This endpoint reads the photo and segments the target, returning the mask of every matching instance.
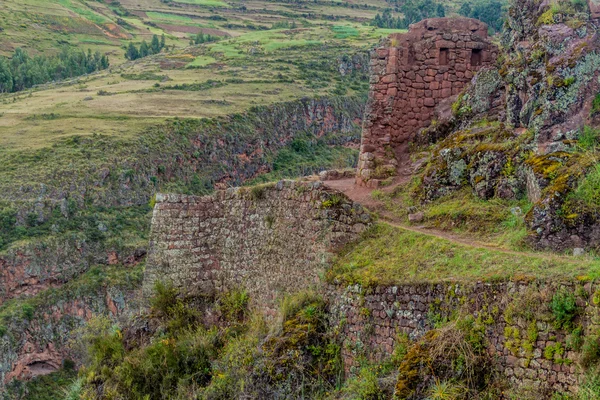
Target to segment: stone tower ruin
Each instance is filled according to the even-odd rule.
[[[381,46],[372,51],[370,64],[371,74],[369,99],[364,119],[356,182],[360,185],[376,188],[380,181],[395,174],[407,159],[410,141],[419,130],[431,124],[435,108],[441,101],[458,95],[479,69],[495,62],[498,51],[488,38],[488,26],[481,21],[467,18],[434,18],[411,25],[407,33],[393,34],[383,42]]]

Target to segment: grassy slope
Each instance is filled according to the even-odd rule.
[[[359,242],[348,247],[341,253],[328,275],[329,279],[349,284],[359,283],[367,286],[380,284],[387,285],[447,281],[471,281],[476,280],[491,281],[517,279],[550,278],[554,279],[577,278],[583,281],[600,278],[600,260],[593,257],[582,257],[576,258],[544,253],[527,253],[511,252],[455,243],[444,239],[405,230],[381,223],[367,232]]]

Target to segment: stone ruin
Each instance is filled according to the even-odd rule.
[[[411,25],[407,33],[393,34],[371,53],[371,84],[368,103],[363,124],[362,139],[356,181],[360,186],[377,187],[380,181],[396,174],[408,156],[409,144],[416,133],[421,129],[429,126],[433,122],[435,108],[443,101],[458,95],[481,67],[494,65],[499,49],[488,39],[488,27],[485,23],[469,18],[433,18]]]

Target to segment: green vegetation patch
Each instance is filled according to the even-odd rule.
[[[71,0],[52,0],[55,2],[65,7],[83,17],[97,24],[101,24],[111,22],[109,19],[104,16],[93,11],[89,8],[85,7],[83,2],[75,2]]]
[[[331,27],[332,30],[335,34],[335,38],[341,39],[345,39],[351,37],[355,37],[359,36],[359,32],[356,28],[349,26],[341,25],[338,25]]]
[[[354,167],[357,162],[358,154],[357,150],[341,146],[329,145],[328,141],[332,139],[325,137],[317,139],[308,135],[301,135],[274,155],[272,171],[261,175],[247,183],[251,185],[258,183],[276,181],[287,178],[311,175],[327,169],[340,169],[348,167]]]
[[[99,395],[104,398],[150,399],[171,398],[173,393],[181,393],[183,398],[226,399],[244,397],[276,398],[320,398],[335,387],[341,377],[340,347],[328,330],[325,301],[314,292],[303,292],[283,300],[281,310],[282,318],[271,327],[270,335],[261,313],[249,313],[248,297],[243,290],[235,290],[224,295],[214,303],[212,299],[194,299],[181,296],[171,285],[158,283],[149,314],[140,318],[150,318],[158,329],[138,339],[136,335],[131,335],[128,326],[119,327],[105,318],[94,319],[82,331],[82,340],[78,343],[87,356],[80,375],[79,399],[94,399]],[[204,327],[198,306],[200,302],[209,307],[216,305],[218,324]]]
[[[77,373],[73,368],[73,362],[66,362],[64,368],[50,374],[36,377],[28,381],[13,380],[7,387],[5,399],[19,400],[21,399],[50,400],[64,399],[65,391],[73,382],[77,377]]]
[[[188,16],[161,12],[148,11],[146,14],[148,17],[154,20],[164,20],[168,21],[183,22],[192,23],[195,21]]]
[[[180,3],[197,5],[211,7],[230,8],[231,6],[225,2],[224,1],[216,0],[175,0],[172,2],[176,3]]]
[[[187,67],[203,67],[214,63],[218,61],[214,58],[210,56],[197,56],[191,63],[187,64],[186,68]]]
[[[596,209],[600,207],[600,164],[596,164],[591,170],[583,179],[573,192],[569,196],[569,200],[576,201],[580,201],[588,207]]]
[[[381,222],[368,230],[360,241],[349,246],[341,252],[327,276],[329,281],[338,280],[350,284],[359,283],[367,286],[446,281],[471,281],[479,279],[488,281],[505,280],[516,276],[551,277],[555,278],[581,276],[592,278],[600,276],[600,260],[592,258],[582,260],[545,253],[526,253],[508,252],[459,244],[445,239],[390,226]]]

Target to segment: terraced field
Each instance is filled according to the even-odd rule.
[[[70,45],[97,50],[110,56],[112,69],[66,82],[46,85],[26,92],[0,95],[0,148],[7,150],[37,149],[67,136],[99,134],[122,136],[134,135],[143,128],[173,117],[195,118],[216,116],[242,112],[250,107],[307,97],[365,93],[367,88],[366,75],[340,72],[356,54],[363,54],[390,31],[371,27],[366,23],[386,4],[382,1],[354,7],[352,3],[326,2],[295,4],[271,2],[172,1],[165,4],[157,0],[110,2],[66,0],[54,0],[46,2],[9,0],[0,4],[0,17],[4,20],[0,52],[8,55],[17,47],[22,47],[32,54],[48,54]],[[137,45],[143,40],[150,41],[153,34],[166,36],[167,51],[129,63],[124,57],[126,45],[131,42]],[[190,46],[190,38],[199,32],[221,39],[216,42]],[[356,62],[350,68],[366,68]]]

